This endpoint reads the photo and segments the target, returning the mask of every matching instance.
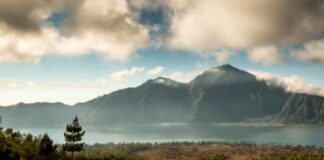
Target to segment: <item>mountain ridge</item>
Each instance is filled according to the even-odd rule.
[[[0,110],[0,114],[4,116],[4,124],[11,126],[36,126],[49,125],[60,126],[76,115],[79,115],[81,120],[86,124],[91,125],[104,126],[109,124],[148,123],[179,123],[206,123],[229,122],[242,122],[250,119],[254,119],[287,123],[323,123],[324,119],[324,97],[288,92],[283,88],[279,86],[270,86],[264,81],[260,81],[252,74],[228,64],[217,67],[212,67],[196,77],[187,83],[183,83],[164,77],[159,77],[148,80],[136,87],[124,88],[95,98],[88,101],[72,105],[68,105],[59,102],[55,103],[49,103],[43,102],[28,104],[23,103],[4,108]],[[44,119],[49,117],[50,119],[45,124]],[[35,116],[36,113],[42,115],[39,117]]]

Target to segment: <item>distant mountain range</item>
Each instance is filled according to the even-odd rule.
[[[230,65],[225,65],[211,68],[195,78],[188,83],[180,83],[168,78],[160,77],[153,79],[147,81],[138,87],[119,90],[96,98],[84,103],[80,103],[73,106],[69,106],[61,103],[40,103],[26,104],[22,103],[7,107],[0,107],[0,114],[3,118],[3,125],[11,127],[50,127],[63,126],[68,122],[76,115],[78,115],[83,124],[95,126],[104,126],[112,124],[149,123],[196,123],[241,122],[251,120],[290,123],[314,123],[318,124],[324,122],[324,97],[287,92],[283,88],[276,86],[270,86],[264,81],[257,80],[255,76],[245,71],[236,68]]]

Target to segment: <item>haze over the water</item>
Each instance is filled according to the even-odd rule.
[[[264,144],[268,143],[285,145],[289,144],[298,145],[305,145],[324,146],[324,139],[320,138],[324,131],[324,127],[318,126],[308,126],[304,125],[298,126],[276,126],[257,124],[252,125],[236,124],[220,125],[208,126],[210,125],[202,126],[192,126],[188,124],[177,125],[169,124],[154,124],[150,125],[119,125],[119,126],[97,129],[93,129],[87,128],[87,133],[84,138],[84,141],[89,144],[114,142],[112,143],[129,143],[133,142],[148,143],[153,143],[157,142],[160,143],[174,141],[182,142],[185,141],[195,142],[204,141],[210,141],[237,142],[244,141],[259,144]],[[58,143],[64,143],[63,129],[44,128],[40,129],[30,128],[20,129],[23,132],[27,132],[36,135],[43,134],[44,130]],[[294,134],[294,136],[290,135]]]

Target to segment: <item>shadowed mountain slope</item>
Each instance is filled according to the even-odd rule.
[[[0,108],[0,113],[3,117],[4,124],[8,126],[60,126],[71,120],[77,113],[84,124],[98,126],[105,126],[111,124],[148,123],[206,123],[229,122],[240,122],[245,121],[250,118],[255,119],[267,117],[267,120],[291,123],[320,123],[324,121],[324,98],[317,96],[293,93],[286,92],[282,87],[270,86],[264,81],[257,80],[255,76],[245,71],[236,68],[230,65],[225,65],[211,68],[195,78],[188,83],[180,83],[168,78],[160,77],[146,81],[138,87],[122,89],[96,98],[84,103],[80,103],[73,106],[68,106],[61,103],[48,103],[20,104],[4,108]]]

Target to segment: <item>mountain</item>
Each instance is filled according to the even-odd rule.
[[[66,105],[62,103],[34,103],[30,104],[20,103],[19,104],[7,107],[0,108],[0,113],[3,118],[3,122],[5,126],[26,127],[35,127],[33,126],[42,127],[54,127],[61,126],[72,120],[71,116],[72,117],[76,115],[75,111],[73,110],[71,106]]]
[[[60,126],[64,125],[76,115],[78,115],[83,124],[94,126],[104,126],[112,124],[142,123],[206,123],[229,122],[242,122],[250,119],[282,122],[287,123],[320,123],[324,122],[324,98],[317,96],[286,92],[285,89],[277,86],[270,86],[264,81],[260,81],[253,75],[245,71],[236,68],[230,65],[225,65],[211,68],[196,77],[191,81],[187,83],[180,83],[168,78],[160,77],[146,81],[138,87],[122,89],[96,98],[89,101],[71,106],[60,103],[48,103],[18,104],[10,107],[0,108],[0,113],[3,117],[3,121],[6,126],[20,126],[24,127],[29,126],[37,127],[42,126]]]
[[[129,88],[113,92],[109,94],[92,100],[88,102],[76,105],[76,107],[85,108],[85,112],[79,114],[88,122],[96,124],[107,124],[107,122],[114,123],[129,123],[138,122],[142,123],[149,122],[153,123],[164,122],[186,122],[186,116],[191,112],[191,97],[187,84],[177,82],[167,78],[160,77],[155,79],[150,80],[135,88]]]
[[[239,121],[243,121],[247,118],[256,117],[260,117],[277,113],[281,110],[283,104],[288,95],[283,88],[273,86],[269,86],[263,81],[258,81],[255,76],[247,72],[237,69],[230,65],[225,65],[218,67],[212,68],[198,76],[189,83],[191,92],[194,99],[193,107],[195,110],[193,117],[200,122],[220,122]]]
[[[323,123],[324,121],[324,101],[323,97],[307,95],[305,94],[290,94],[282,108],[282,110],[277,114],[273,116],[271,116],[271,120],[276,120],[282,122],[306,123]]]

